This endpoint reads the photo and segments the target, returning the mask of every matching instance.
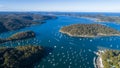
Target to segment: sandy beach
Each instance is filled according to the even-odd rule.
[[[100,50],[95,54],[98,56],[95,61],[96,67],[97,68],[104,68],[104,66],[102,62],[102,59],[101,54],[105,52],[104,51],[100,51]]]

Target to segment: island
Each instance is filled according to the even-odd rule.
[[[0,14],[0,33],[7,32],[8,31],[17,30],[22,28],[31,26],[32,25],[41,24],[45,23],[45,20],[53,19],[57,19],[55,18],[57,17],[48,15],[43,15],[31,13],[24,13],[20,12],[22,13],[16,13],[18,12],[14,13],[11,12],[11,13]]]
[[[11,47],[0,47],[0,68],[34,68],[34,64],[40,61],[40,59],[44,57],[44,52],[45,52],[44,48],[40,46],[30,45],[27,45],[23,46],[18,46],[13,48]]]
[[[96,53],[98,56],[97,61],[96,59],[96,64],[97,68],[120,68],[120,51],[118,50],[113,50],[108,49],[104,50],[100,50]]]
[[[61,28],[60,31],[61,33],[66,34],[70,36],[79,37],[97,37],[100,36],[98,37],[103,36],[119,36],[120,35],[120,31],[118,31],[114,29],[104,25],[98,24],[74,24],[72,25],[66,26]]]
[[[35,37],[35,33],[32,31],[22,31],[24,32],[20,32],[16,33],[9,37],[5,39],[0,39],[0,43],[8,42],[9,41],[22,40],[31,38]]]

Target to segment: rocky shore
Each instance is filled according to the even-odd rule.
[[[58,32],[60,32],[64,34],[68,35],[72,37],[96,37],[94,36],[90,35],[92,36],[88,35],[73,35],[68,32],[66,32],[61,30]]]
[[[88,37],[89,38],[98,37],[111,36],[120,36],[120,34],[112,34],[106,35],[108,34],[101,34],[103,33],[96,35],[73,35],[67,32],[65,32],[61,30],[58,32],[64,33],[62,34],[66,34],[72,37]]]

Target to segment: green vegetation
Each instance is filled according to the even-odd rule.
[[[22,31],[24,32],[19,32],[15,34],[14,34],[6,39],[0,39],[0,43],[8,42],[9,41],[19,40],[26,39],[30,38],[35,37],[35,33],[32,31]]]
[[[84,15],[79,17],[82,17],[89,18],[93,19],[98,22],[113,22],[120,23],[120,17],[118,16],[111,16],[99,15]]]
[[[40,46],[34,46],[28,45],[30,46],[18,46],[15,48],[8,48],[6,47],[0,48],[0,68],[33,68],[33,65],[43,57],[44,53],[44,49]]]
[[[103,51],[105,52],[101,54],[102,58],[102,63],[103,61],[104,68],[120,68],[120,51],[116,50],[105,50],[107,51]]]
[[[71,36],[84,37],[88,37],[101,36],[115,36],[113,35],[117,36],[115,35],[120,35],[120,32],[114,29],[103,25],[97,24],[73,24],[75,25],[66,26],[60,29],[60,32],[67,34]]]
[[[35,33],[32,31],[25,31],[23,32],[19,32],[15,34],[14,34],[7,39],[8,40],[18,40],[30,38],[35,37]]]
[[[16,30],[26,27],[37,24],[41,24],[44,23],[45,20],[57,18],[53,16],[44,16],[39,14],[25,13],[8,13],[6,14],[0,14],[0,33],[13,30]]]
[[[93,20],[96,22],[112,22],[119,23],[120,25],[120,17],[118,16],[110,16],[102,14],[88,14],[80,13],[82,14],[78,13],[60,13],[62,14],[57,14],[59,15],[68,16],[80,18],[85,18]]]

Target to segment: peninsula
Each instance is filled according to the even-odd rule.
[[[39,62],[39,61],[44,55],[44,48],[40,46],[27,45],[25,46],[18,46],[14,48],[6,47],[0,47],[0,68],[34,68],[34,64],[37,62]]]
[[[108,50],[102,50],[104,51],[99,50],[96,54],[98,55],[97,61],[96,59],[96,64],[97,68],[120,68],[120,61],[119,63],[120,55],[120,51],[118,50],[110,50],[106,49]]]
[[[0,33],[7,32],[8,31],[17,30],[22,28],[31,26],[32,25],[41,24],[46,22],[44,21],[50,19],[54,19],[57,17],[53,16],[51,16],[47,15],[49,16],[37,14],[31,13],[24,13],[20,12],[22,13],[10,13],[0,14]]]
[[[20,32],[16,33],[9,37],[5,39],[0,39],[0,43],[2,43],[10,41],[21,40],[30,38],[35,37],[35,33],[32,31],[22,31],[24,32]]]
[[[84,14],[80,13],[62,13],[60,14],[60,13],[56,15],[58,15],[67,16],[79,18],[83,18],[93,20],[95,22],[112,22],[120,24],[120,16],[116,16],[118,15],[114,16],[106,15],[101,13],[99,14],[89,14],[91,13],[86,14],[82,13]]]

